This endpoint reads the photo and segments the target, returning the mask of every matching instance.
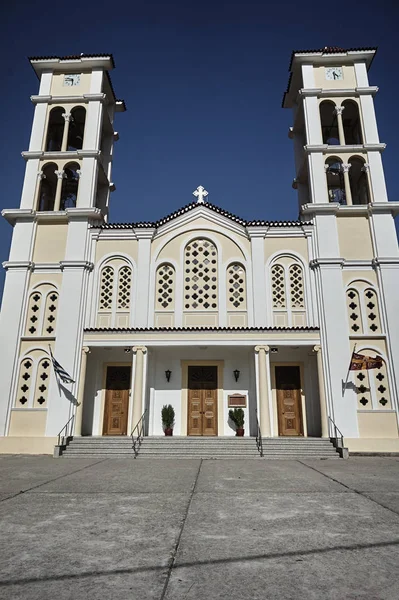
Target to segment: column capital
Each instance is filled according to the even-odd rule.
[[[367,174],[368,170],[369,172],[370,166],[368,163],[364,163],[362,168],[361,169],[362,172],[366,172]]]
[[[338,115],[342,115],[343,112],[345,108],[344,106],[339,106],[341,107],[336,106],[333,112],[334,112],[334,114],[338,116]]]
[[[254,347],[255,352],[259,353],[261,351],[265,351],[265,353],[268,353],[270,351],[270,347],[267,345],[258,345]]]
[[[133,346],[132,348],[132,352],[135,354],[140,351],[141,352],[144,354],[147,352],[147,347],[143,346]]]
[[[82,349],[82,353],[87,354],[89,354],[91,351],[90,347],[87,346],[83,346]]]
[[[351,168],[352,165],[349,163],[343,163],[342,166],[342,170],[344,173],[348,173],[350,168]]]
[[[62,115],[65,121],[69,122],[71,121],[73,117],[72,117],[71,113],[63,113]]]
[[[63,170],[58,170],[54,171],[54,172],[58,179],[63,179],[65,176],[65,171]]]
[[[321,345],[315,345],[313,348],[313,352],[318,353],[321,349]]]
[[[44,179],[46,179],[46,175],[42,172],[44,171],[39,171],[37,174],[37,176],[40,181]]]

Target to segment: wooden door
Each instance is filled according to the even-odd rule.
[[[128,405],[129,407],[129,393],[131,381],[131,368],[127,366],[111,366],[107,368],[106,387],[104,416],[103,429],[103,435],[127,435]]]
[[[276,366],[275,368],[277,395],[277,400],[279,433],[280,436],[303,436],[303,429],[301,405],[301,394],[300,371],[299,366]]]
[[[188,435],[197,436],[217,436],[217,395],[218,391],[217,384],[217,366],[188,366]]]

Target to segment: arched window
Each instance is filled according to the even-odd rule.
[[[291,327],[306,326],[306,321],[305,291],[303,268],[297,260],[288,256],[282,256],[277,258],[272,265],[270,270],[273,320],[274,326],[285,327]]]
[[[20,364],[15,401],[15,406],[19,408],[45,408],[47,403],[49,383],[51,372],[51,361],[48,355],[41,350],[30,350],[28,355],[23,358]]]
[[[62,143],[65,124],[65,120],[63,116],[65,109],[61,107],[55,107],[50,111],[48,124],[47,131],[47,135],[45,147],[45,151],[50,152],[56,152],[61,151],[62,147]]]
[[[355,157],[351,157],[348,162],[350,165],[349,176],[352,199],[352,203],[355,205],[367,204],[370,202],[370,198],[368,180],[365,162],[361,158]]]
[[[85,107],[79,106],[72,109],[71,114],[69,125],[67,147],[67,151],[72,151],[79,150],[83,148],[84,131],[85,126],[86,112]]]
[[[377,294],[375,290],[366,282],[360,280],[351,282],[346,292],[348,317],[350,333],[359,335],[366,334],[378,334],[382,332]]]
[[[192,241],[185,247],[185,282],[184,305],[185,310],[199,310],[212,311],[217,310],[218,306],[218,290],[217,292],[218,278],[217,250],[215,245],[210,240],[200,238]]]
[[[54,163],[46,163],[42,169],[38,200],[38,211],[50,211],[54,210],[54,206],[57,186],[57,173],[56,175],[57,165]]]
[[[64,210],[67,208],[72,208],[76,207],[78,191],[80,171],[79,172],[80,165],[77,163],[70,163],[65,166],[62,184],[60,206],[60,210]]]
[[[27,319],[25,327],[25,335],[30,337],[55,336],[58,301],[59,295],[55,287],[50,284],[43,284],[38,286],[29,296]]]
[[[229,265],[227,269],[227,300],[228,310],[246,310],[246,274],[245,269],[242,264],[236,262]]]
[[[358,145],[363,144],[363,140],[362,131],[359,114],[359,106],[354,100],[347,100],[342,103],[342,107],[344,108],[342,115],[345,140],[345,144],[350,145]]]
[[[337,202],[341,204],[346,204],[346,199],[344,179],[342,163],[340,159],[333,157],[329,157],[325,163],[325,168],[327,181],[328,197],[330,202]]]
[[[337,117],[335,110],[336,106],[333,102],[329,101],[322,101],[319,106],[322,134],[323,144],[334,145],[340,145]]]
[[[102,327],[124,327],[128,326],[130,322],[130,318],[132,287],[132,268],[122,259],[117,258],[109,260],[101,271],[100,275],[99,296],[97,316],[97,326]]]
[[[391,408],[391,401],[386,363],[383,359],[383,365],[378,369],[356,371],[354,377],[354,382],[356,386],[358,405],[358,410],[379,410]],[[379,354],[370,349],[357,348],[356,352],[366,356],[375,357]]]
[[[173,266],[165,262],[158,267],[156,275],[156,311],[165,311],[174,309],[175,283],[175,270]]]

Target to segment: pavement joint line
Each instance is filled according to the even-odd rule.
[[[374,499],[368,496],[366,492],[359,491],[347,485],[328,475],[309,465],[306,465],[306,463],[302,463],[302,461],[297,461],[300,462],[309,468],[317,472],[322,475],[328,479],[333,481],[343,486],[352,492],[368,500],[389,511],[395,515],[395,516],[399,517],[399,512],[392,509],[388,507]],[[373,493],[372,491],[368,493]]]
[[[170,580],[171,574],[175,564],[176,558],[184,528],[186,522],[193,498],[199,477],[202,465],[203,460],[200,458],[200,462],[194,483],[192,487],[188,503],[182,520],[181,525],[180,531],[175,544],[169,564],[166,579],[160,598],[160,600],[164,600]]]
[[[79,472],[85,469],[98,464],[104,462],[109,459],[104,459],[83,467],[72,472],[63,474],[54,478],[50,479],[47,481],[36,485],[29,488],[25,490],[21,490],[13,495],[3,499],[0,502],[4,502],[11,499],[29,492],[42,486],[52,482],[56,481],[65,477]]]

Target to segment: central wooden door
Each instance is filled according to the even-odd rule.
[[[188,366],[188,435],[195,436],[217,436],[217,395],[218,391],[217,384],[217,366]]]
[[[105,403],[103,429],[103,435],[127,435],[128,408],[129,404],[129,395],[131,379],[131,367],[125,366],[107,366],[106,386]]]
[[[301,405],[301,393],[300,370],[299,366],[275,366],[276,381],[279,436],[303,436],[303,429]]]

